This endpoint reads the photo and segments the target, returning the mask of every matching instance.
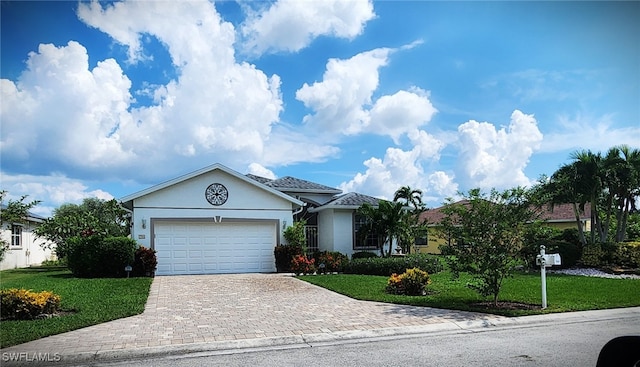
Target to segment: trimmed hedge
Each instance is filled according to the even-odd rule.
[[[439,257],[433,255],[421,254],[411,254],[402,257],[370,258],[353,259],[343,267],[343,272],[347,274],[375,275],[386,276],[390,276],[395,273],[398,274],[404,273],[407,269],[417,268],[430,274],[434,274],[443,270],[443,266]]]
[[[352,254],[352,259],[356,259],[369,258],[379,257],[376,253],[367,251],[359,251],[361,252],[356,252]]]
[[[68,266],[74,276],[87,278],[126,277],[125,266],[133,264],[135,251],[138,246],[135,240],[127,237],[110,237],[104,238],[97,235],[91,235],[84,237],[73,237],[68,242],[68,251],[67,258]]]
[[[640,243],[636,242],[630,242],[626,243],[609,243],[591,244],[584,247],[580,261],[584,266],[595,267],[619,266],[629,268],[640,268]]]

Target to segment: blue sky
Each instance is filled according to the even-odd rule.
[[[23,195],[43,201],[35,212],[46,215],[62,203],[79,202],[85,197],[116,198],[218,162],[238,171],[271,177],[294,176],[351,191],[388,198],[403,184],[423,190],[427,206],[438,207],[444,198],[474,187],[503,188],[532,184],[542,174],[551,175],[577,149],[604,151],[618,143],[640,148],[640,2],[527,2],[327,1],[117,2],[100,3],[55,1],[1,2],[1,101],[0,122],[1,186],[13,199]]]

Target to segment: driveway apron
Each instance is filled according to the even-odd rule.
[[[4,349],[1,352],[56,353],[62,356],[84,353],[115,352],[150,347],[173,346],[236,340],[246,340],[318,334],[329,336],[352,331],[360,331],[428,325],[442,323],[489,322],[499,321],[500,316],[362,301],[352,299],[296,279],[286,274],[233,274],[220,275],[159,276],[154,279],[145,309],[142,314],[52,336]]]

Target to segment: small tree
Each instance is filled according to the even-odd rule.
[[[14,223],[25,223],[28,216],[29,210],[38,205],[41,201],[36,200],[26,203],[25,202],[27,195],[22,196],[18,201],[9,200],[5,206],[4,201],[7,191],[2,189],[0,192],[0,229],[4,228],[5,223],[13,224]],[[4,256],[9,247],[9,243],[4,238],[0,238],[0,263],[4,258]]]
[[[283,235],[288,245],[300,247],[305,255],[307,254],[306,237],[305,231],[306,221],[302,220],[296,222],[291,226],[286,227],[283,232]]]
[[[526,191],[520,187],[500,192],[493,190],[488,196],[477,189],[470,190],[465,197],[466,201],[454,204],[451,199],[448,200],[443,211],[445,215],[441,228],[444,234],[450,234],[453,240],[446,250],[452,255],[448,259],[455,277],[461,272],[466,272],[473,276],[475,283],[468,285],[483,296],[493,296],[493,302],[497,306],[498,296],[504,279],[512,274],[521,248],[526,224],[535,218],[535,214],[526,197]]]
[[[85,198],[81,205],[73,204],[65,204],[54,210],[52,217],[45,220],[35,231],[36,235],[47,239],[56,245],[55,250],[59,259],[67,256],[67,243],[70,238],[81,236],[89,233],[109,237],[129,236],[130,232],[130,214],[114,199],[108,201],[95,198]],[[42,246],[51,246],[49,243]]]

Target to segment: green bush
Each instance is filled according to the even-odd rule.
[[[432,274],[437,273],[443,270],[443,266],[439,257],[433,255],[423,254],[411,254],[402,257],[370,258],[352,259],[348,264],[344,266],[344,273],[351,274],[372,275],[389,276],[394,273],[399,274],[404,273],[406,269],[417,268]]]
[[[111,277],[122,277],[126,276],[125,267],[133,264],[135,251],[137,247],[137,243],[133,239],[126,237],[110,237],[104,238],[97,235],[91,235],[84,237],[74,237],[68,240],[68,249],[67,260],[69,268],[75,277],[94,277],[98,278]]]
[[[575,266],[580,258],[582,253],[580,247],[575,244],[570,242],[553,240],[547,245],[546,250],[547,253],[559,253],[561,257],[561,268],[569,268]]]
[[[408,269],[403,273],[399,275],[394,273],[388,280],[386,291],[387,293],[400,295],[417,296],[425,295],[426,288],[431,282],[430,278],[428,273],[418,268],[411,268],[413,269]]]
[[[302,246],[286,245],[277,245],[274,250],[276,268],[278,272],[291,272],[291,261],[295,256],[303,254]]]
[[[613,264],[616,265],[629,268],[640,268],[640,242],[628,242],[617,244],[615,251],[613,255]]]
[[[589,244],[582,249],[582,255],[580,259],[580,263],[584,266],[589,267],[601,267],[605,265],[604,259],[605,257],[605,253],[600,244]]]
[[[352,261],[353,259],[372,258],[377,257],[379,256],[375,253],[366,251],[359,251],[361,252],[356,252],[352,254]]]
[[[12,288],[0,290],[0,317],[3,319],[26,320],[31,320],[43,314],[52,314],[58,311],[60,307],[60,297],[52,292],[46,291],[36,293],[25,289],[20,289]]]
[[[145,276],[149,277],[153,276],[155,271],[157,267],[157,262],[156,251],[152,249],[141,246],[136,249],[134,256],[133,269],[133,276],[137,276],[140,277]]]

